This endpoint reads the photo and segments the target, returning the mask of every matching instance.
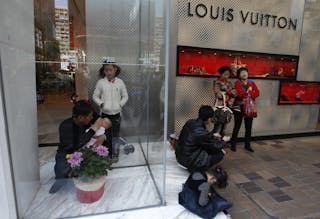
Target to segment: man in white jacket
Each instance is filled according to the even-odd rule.
[[[117,142],[119,135],[121,118],[120,114],[123,106],[125,105],[128,100],[128,95],[126,87],[124,83],[121,79],[117,77],[120,73],[120,67],[116,65],[112,62],[105,61],[99,72],[101,79],[97,82],[96,87],[93,94],[93,99],[96,104],[100,106],[101,114],[102,119],[106,117],[111,120],[112,124],[111,131],[110,129],[106,131],[108,144],[112,144],[112,153],[113,157],[117,160],[119,153],[119,145]]]

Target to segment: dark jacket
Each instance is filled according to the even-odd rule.
[[[81,127],[78,126],[74,123],[73,118],[69,118],[60,123],[59,130],[59,142],[58,153],[73,153],[78,150],[88,142],[95,133],[95,131],[91,129],[87,132],[85,131],[99,118],[98,114],[94,112],[93,114],[93,118],[88,125]]]
[[[220,153],[224,143],[223,141],[218,141],[214,139],[213,133],[208,132],[201,118],[196,120],[189,120],[184,126],[180,134],[176,150],[175,151],[176,157],[178,162],[189,169],[196,169],[199,167],[203,167],[207,165],[211,154]]]

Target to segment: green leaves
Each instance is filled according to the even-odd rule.
[[[108,170],[111,170],[111,165],[112,163],[109,157],[107,156],[104,157],[99,155],[98,153],[94,151],[94,149],[91,145],[89,148],[85,147],[81,148],[78,152],[82,152],[83,161],[82,161],[80,166],[73,168],[71,167],[69,163],[67,163],[67,170],[69,177],[93,178],[108,174]]]

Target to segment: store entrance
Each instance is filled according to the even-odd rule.
[[[71,112],[73,104],[72,100],[74,96],[74,84],[69,72],[62,72],[54,70],[50,71],[43,72],[37,89],[38,129],[38,136],[39,146],[43,145],[56,144],[59,142],[58,131],[59,123],[65,119],[71,116]]]

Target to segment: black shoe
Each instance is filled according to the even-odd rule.
[[[52,186],[49,191],[50,194],[53,194],[57,192],[66,184],[65,180],[56,180]]]
[[[245,146],[245,150],[246,150],[250,152],[254,152],[254,151],[251,146]]]

